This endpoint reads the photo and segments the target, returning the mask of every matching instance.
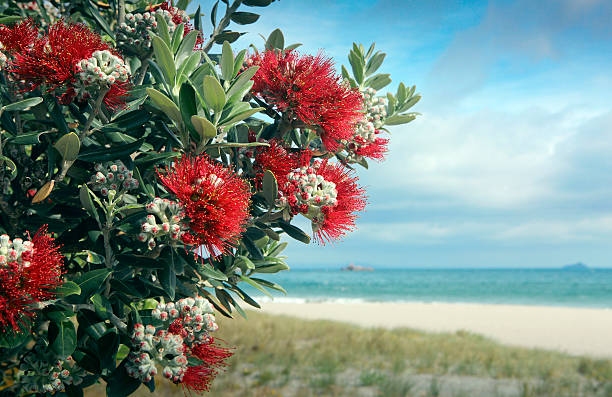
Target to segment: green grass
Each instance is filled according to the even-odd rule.
[[[230,367],[216,381],[210,396],[228,397],[234,396],[378,396],[459,397],[463,396],[524,397],[612,397],[612,361],[570,356],[556,352],[503,346],[484,337],[466,332],[433,334],[406,329],[390,330],[361,328],[354,326],[326,321],[310,321],[249,312],[249,320],[237,319],[220,319],[220,329],[217,336],[236,348]],[[160,379],[155,395],[164,396],[182,395],[182,390]],[[147,389],[139,389],[138,396],[149,396]]]

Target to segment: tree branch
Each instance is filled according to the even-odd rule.
[[[233,12],[235,12],[241,4],[243,0],[235,0],[231,6],[227,6],[225,15],[224,16],[216,27],[211,35],[209,40],[203,48],[204,53],[208,53],[209,51],[215,43],[215,39],[229,24],[231,20],[230,18]]]
[[[91,132],[90,129],[91,125],[98,114],[100,110],[103,101],[109,89],[108,88],[101,91],[98,96],[95,102],[91,112],[79,136],[82,142],[83,139],[91,134],[93,130]]]

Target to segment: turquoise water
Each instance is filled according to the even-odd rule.
[[[266,279],[282,285],[287,291],[287,296],[274,292],[275,300],[287,300],[296,302],[311,301],[327,301],[348,302],[352,301],[457,302],[568,306],[612,308],[612,269],[597,269],[589,271],[579,271],[536,269],[378,269],[372,272],[349,272],[337,270],[313,269],[294,269],[274,275],[267,275]],[[250,289],[254,296],[263,296],[260,292]]]

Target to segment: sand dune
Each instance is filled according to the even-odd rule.
[[[612,310],[604,309],[509,305],[501,305],[449,303],[284,303],[271,302],[262,305],[264,312],[272,314],[284,314],[309,319],[323,319],[347,322],[369,327],[406,327],[428,331],[454,331],[465,330],[484,335],[506,344],[528,347],[533,347],[563,351],[571,354],[604,357],[612,357]]]

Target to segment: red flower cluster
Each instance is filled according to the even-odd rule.
[[[385,138],[376,137],[372,143],[363,138],[359,136],[353,137],[353,142],[350,142],[347,146],[349,150],[354,150],[357,155],[360,156],[380,161],[384,160],[385,157],[388,151],[388,147],[389,139]],[[383,131],[378,130],[374,133],[379,134]]]
[[[318,162],[313,165],[318,175],[322,176],[324,180],[333,182],[337,191],[337,204],[332,207],[323,207],[322,211],[324,216],[313,220],[313,227],[315,234],[319,241],[339,239],[347,233],[355,229],[355,222],[357,218],[357,213],[364,210],[366,203],[365,190],[357,185],[358,179],[351,170],[345,168],[339,164],[331,163],[326,160]]]
[[[254,83],[252,92],[293,120],[299,120],[318,132],[327,150],[334,151],[339,148],[339,141],[349,139],[355,124],[361,117],[362,99],[360,93],[344,83],[334,70],[333,62],[320,54],[316,56],[307,55],[301,56],[296,51],[280,51],[269,50],[264,53],[252,56],[246,64],[260,66],[253,79]]]
[[[259,149],[255,157],[254,167],[256,174],[256,184],[260,187],[264,171],[269,170],[275,175],[279,189],[279,198],[276,204],[287,211],[288,215],[293,216],[300,213],[312,220],[312,225],[316,240],[323,244],[327,241],[338,239],[355,228],[355,222],[358,212],[364,209],[366,202],[364,189],[357,185],[357,178],[352,172],[341,165],[324,160],[317,160],[311,165],[311,154],[308,150],[293,154],[289,152],[276,141],[272,140],[269,147]]]
[[[24,19],[17,23],[11,27],[4,25],[0,25],[0,42],[2,45],[2,50],[7,52],[12,55],[29,49],[38,38],[38,28],[31,19]]]
[[[294,154],[289,153],[277,140],[274,139],[269,141],[270,147],[261,147],[256,150],[255,155],[254,169],[256,173],[255,178],[256,189],[261,190],[264,172],[267,170],[271,171],[277,179],[277,184],[282,187],[287,181],[287,175],[294,169],[298,167],[298,157]]]
[[[47,86],[50,90],[62,87],[66,90],[61,103],[68,104],[77,96],[79,87],[78,74],[81,70],[78,65],[80,61],[89,59],[96,51],[106,51],[115,56],[120,57],[114,49],[104,42],[100,35],[90,30],[85,25],[59,20],[50,27],[47,35],[33,41],[29,48],[24,49],[15,55],[15,59],[8,70],[15,81],[21,82],[25,91],[31,91],[41,86]],[[104,98],[104,103],[111,108],[121,107],[125,103],[129,86],[129,82],[116,80],[110,87]]]
[[[214,162],[206,156],[193,157],[184,156],[171,167],[167,167],[164,173],[157,172],[161,181],[177,198],[182,205],[189,220],[189,230],[181,237],[186,244],[204,246],[210,256],[229,253],[232,246],[238,244],[240,236],[244,232],[249,214],[250,197],[251,193],[249,184],[223,165]]]
[[[47,227],[42,227],[31,240],[24,240],[16,238],[11,241],[7,235],[0,236],[0,325],[3,330],[11,329],[15,332],[19,332],[24,329],[35,314],[34,304],[53,298],[53,291],[61,282],[63,256],[59,253],[58,248],[53,239],[47,235]]]
[[[317,160],[310,166],[304,166],[289,173],[285,184],[279,187],[281,195],[279,201],[280,205],[288,208],[292,215],[300,213],[311,219],[315,240],[322,244],[341,238],[348,232],[354,230],[358,212],[364,210],[366,203],[365,190],[357,185],[358,178],[351,171],[340,165],[323,160]]]

